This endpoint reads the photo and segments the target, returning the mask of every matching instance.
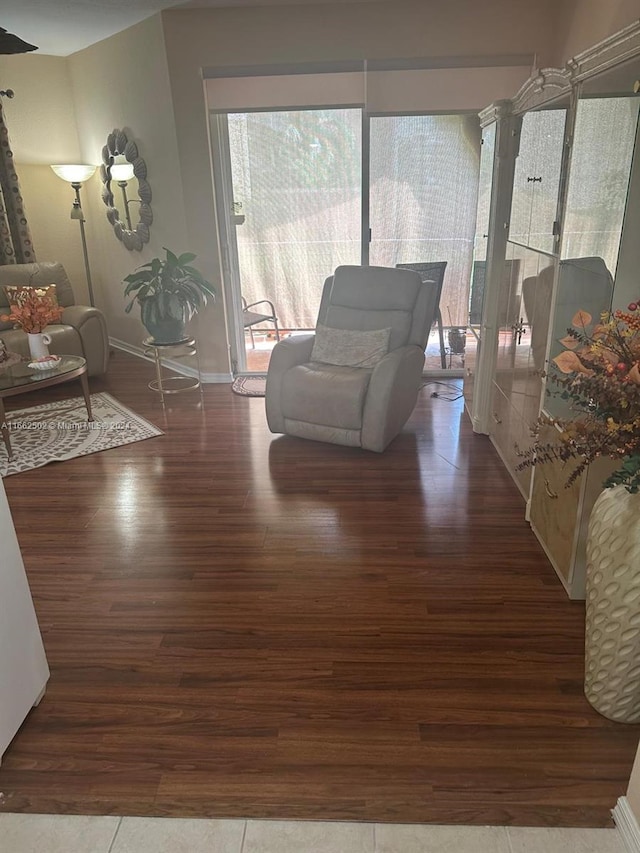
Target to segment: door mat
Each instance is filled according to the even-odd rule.
[[[266,375],[256,375],[252,376],[237,377],[232,383],[231,390],[238,395],[253,397],[264,397],[266,389]]]

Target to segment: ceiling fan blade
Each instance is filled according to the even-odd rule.
[[[17,36],[8,32],[5,28],[0,27],[0,54],[15,54],[24,53],[38,49],[37,47],[26,42]]]

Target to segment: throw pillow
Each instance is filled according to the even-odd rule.
[[[317,324],[315,339],[310,360],[333,365],[363,368],[372,368],[388,353],[391,328],[366,331],[358,330],[346,330],[329,327]]]
[[[23,285],[5,285],[4,288],[10,308],[21,307],[30,293],[35,294],[38,298],[50,300],[49,307],[54,308],[58,307],[56,288],[56,284],[52,284],[42,287],[38,287]]]

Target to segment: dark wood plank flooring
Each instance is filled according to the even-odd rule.
[[[584,607],[569,601],[523,517],[524,504],[486,437],[474,435],[460,403],[430,398],[428,387],[404,432],[383,455],[269,435],[262,400],[235,396],[228,386],[207,386],[203,410],[196,394],[173,398],[165,414],[147,385],[152,365],[116,352],[107,378],[91,382],[165,429],[165,436],[10,477],[5,482],[53,674],[46,695],[16,736],[0,768],[0,808],[7,811],[139,815],[296,818],[485,824],[606,826],[617,797],[625,792],[640,728],[611,723],[592,710],[582,693]],[[70,385],[47,391],[48,400],[77,394]]]

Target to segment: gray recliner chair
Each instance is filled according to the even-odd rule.
[[[403,427],[414,408],[420,387],[427,339],[437,309],[438,287],[432,282],[423,282],[419,274],[413,271],[381,267],[340,266],[324,285],[315,334],[283,339],[275,346],[270,359],[266,389],[266,414],[269,427],[272,432],[382,452]]]

